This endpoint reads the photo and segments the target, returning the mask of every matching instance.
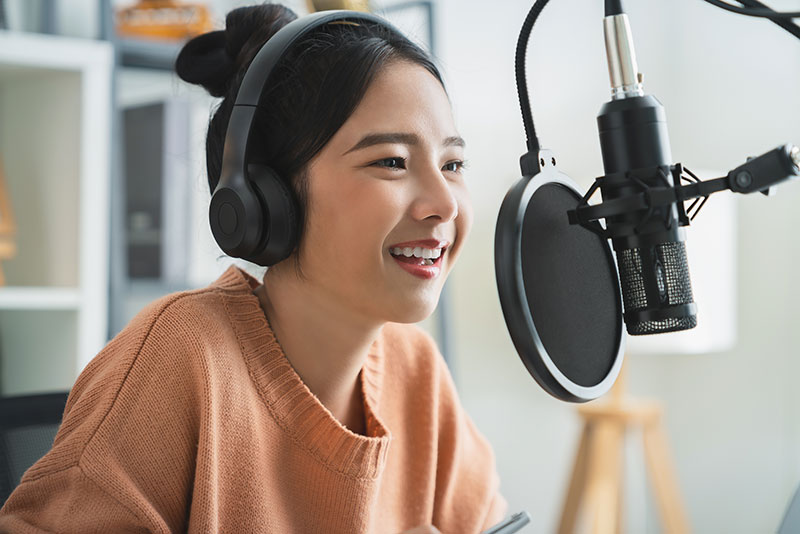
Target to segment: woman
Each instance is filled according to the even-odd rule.
[[[267,270],[261,283],[234,265],[207,288],[171,294],[147,306],[87,366],[72,389],[53,449],[29,470],[0,513],[0,531],[41,532],[40,528],[66,532],[404,532],[478,532],[499,521],[506,512],[491,448],[459,404],[455,387],[432,338],[412,324],[430,316],[469,231],[472,215],[463,173],[464,141],[458,136],[440,75],[425,53],[402,36],[371,24],[338,24],[322,27],[296,47],[279,67],[256,122],[258,154],[291,183],[302,211],[299,245],[290,256]],[[249,62],[268,37],[297,16],[277,4],[234,9],[226,18],[226,30],[199,36],[185,45],[175,66],[180,77],[224,99],[210,121],[207,139],[208,181],[212,192],[219,178],[225,130],[238,87]]]

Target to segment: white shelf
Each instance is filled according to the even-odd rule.
[[[111,45],[105,42],[67,37],[0,30],[0,78],[4,79],[9,75],[16,77],[28,75],[41,76],[51,71],[85,72],[93,67],[110,68],[112,55]]]
[[[46,310],[50,311],[63,310],[77,311],[80,306],[80,291],[76,288],[30,287],[5,287],[0,289],[0,310]]]
[[[1,262],[7,286],[0,288],[0,395],[13,395],[70,388],[80,372],[107,342],[109,216],[112,46],[107,42],[47,35],[0,31],[0,162],[16,222],[16,256]]]

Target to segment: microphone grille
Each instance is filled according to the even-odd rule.
[[[663,333],[694,328],[697,323],[693,306],[691,310],[686,306],[694,303],[684,241],[663,243],[648,247],[617,250],[617,255],[627,331],[632,335],[643,335]]]

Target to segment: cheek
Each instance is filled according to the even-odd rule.
[[[323,261],[326,271],[375,273],[375,262],[380,260],[386,238],[396,224],[400,213],[400,199],[391,189],[388,182],[361,180],[351,180],[343,177],[336,188],[322,188],[312,193],[314,201],[309,212],[309,255]],[[347,277],[358,282],[358,276]]]

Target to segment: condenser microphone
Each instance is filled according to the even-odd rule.
[[[604,31],[609,74],[611,82],[612,100],[603,105],[597,119],[605,175],[598,184],[603,200],[608,201],[634,196],[651,187],[671,187],[675,185],[671,174],[662,170],[673,165],[664,108],[654,96],[644,94],[641,75],[638,69],[628,17],[622,10],[621,2],[607,1]],[[624,319],[628,333],[632,335],[656,334],[691,329],[697,325],[696,306],[693,299],[685,246],[685,231],[680,226],[676,202],[667,205],[620,214],[606,219],[606,229],[616,255],[624,306]]]
[[[525,73],[527,43],[532,29],[548,0],[536,0],[522,26],[516,49],[515,73],[528,151],[520,158],[521,177],[508,191],[499,210],[495,233],[495,272],[500,303],[511,339],[526,369],[543,389],[560,400],[585,403],[606,393],[615,382],[624,358],[625,332],[636,335],[663,333],[693,328],[698,323],[686,256],[684,231],[712,193],[728,190],[738,193],[771,193],[777,184],[800,177],[800,147],[786,143],[747,161],[717,179],[701,180],[679,162],[673,164],[663,105],[652,95],[645,95],[635,56],[629,23],[619,0],[606,0],[605,39],[612,90],[611,100],[603,105],[597,117],[605,175],[599,177],[584,195],[560,168],[555,152],[541,147],[535,130]],[[598,190],[604,201],[593,205],[588,202]]]

